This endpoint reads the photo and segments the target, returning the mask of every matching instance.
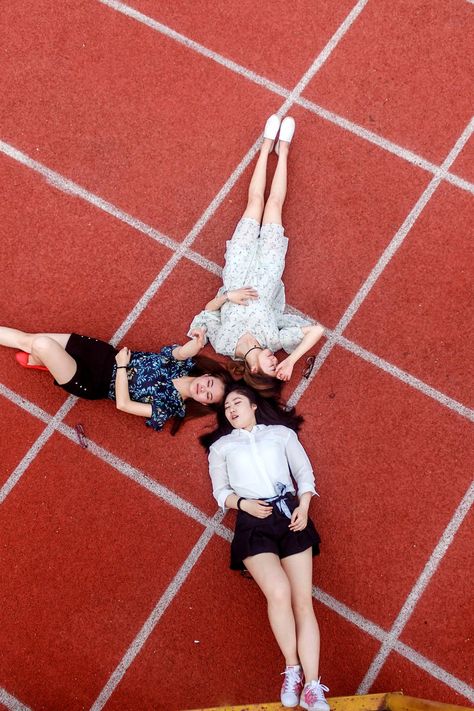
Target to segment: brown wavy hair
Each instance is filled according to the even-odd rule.
[[[234,380],[242,380],[248,386],[259,393],[260,397],[268,397],[279,398],[281,394],[283,383],[275,377],[267,375],[263,373],[252,373],[245,361],[232,361],[229,365],[229,370]]]

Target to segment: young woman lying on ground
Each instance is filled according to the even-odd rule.
[[[312,600],[312,556],[319,554],[320,538],[308,514],[310,500],[316,492],[311,464],[296,434],[303,420],[291,410],[284,410],[273,399],[264,399],[246,386],[234,385],[225,398],[224,408],[218,408],[218,429],[200,437],[201,442],[209,452],[209,467],[214,496],[221,508],[238,510],[233,540],[231,546],[231,569],[247,569],[266,597],[270,624],[286,663],[280,701],[287,707],[301,706],[311,711],[330,711],[323,692],[329,689],[320,683],[319,670],[320,637]],[[293,479],[297,485],[296,494]]]
[[[290,116],[281,122],[274,114],[267,121],[264,132],[264,138],[257,163],[250,183],[247,206],[231,240],[227,244],[223,274],[223,284],[217,294],[193,320],[191,328],[206,327],[208,339],[216,352],[240,361],[237,373],[243,376],[245,381],[263,394],[276,394],[275,378],[284,381],[290,380],[294,365],[320,338],[324,331],[323,326],[311,324],[298,316],[285,313],[285,291],[281,280],[288,243],[282,224],[282,211],[287,189],[287,158],[296,123]],[[278,161],[266,205],[264,201],[267,161],[279,130],[279,140],[276,146]],[[290,355],[279,363],[274,353],[283,349]]]
[[[54,383],[69,393],[90,400],[106,398],[115,400],[117,409],[146,418],[144,423],[155,430],[161,430],[168,419],[175,416],[172,432],[176,431],[186,415],[195,417],[205,415],[223,399],[225,386],[231,379],[227,371],[219,362],[198,355],[204,344],[203,331],[194,330],[192,340],[183,345],[167,345],[157,353],[131,351],[126,347],[118,350],[108,343],[91,337],[74,334],[43,333],[32,334],[5,327],[0,327],[0,345],[20,350],[15,357],[22,367],[49,371],[54,376]]]

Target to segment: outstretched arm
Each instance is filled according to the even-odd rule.
[[[299,344],[289,356],[279,363],[276,369],[276,377],[281,380],[288,381],[292,374],[293,368],[296,362],[319,341],[324,332],[324,328],[319,324],[302,327],[303,338]]]
[[[175,359],[182,361],[195,356],[202,350],[206,342],[206,327],[202,327],[191,330],[189,334],[191,336],[191,340],[184,344],[173,349],[172,354]]]
[[[131,414],[149,418],[152,416],[152,408],[151,404],[137,402],[130,399],[126,366],[129,364],[131,354],[129,348],[123,347],[117,354],[115,359],[117,364],[115,383],[115,396],[117,409]]]

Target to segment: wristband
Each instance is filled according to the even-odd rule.
[[[116,369],[125,368],[125,370],[128,366],[116,366]]]
[[[242,511],[241,505],[241,501],[245,500],[245,497],[239,497],[237,503],[237,509],[241,511]]]

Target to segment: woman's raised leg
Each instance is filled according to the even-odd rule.
[[[64,350],[71,334],[45,333],[33,334],[6,327],[0,327],[0,345],[16,349],[30,354],[29,363],[36,365],[45,365],[58,383],[67,383],[74,375],[77,368],[76,361]]]
[[[261,223],[264,207],[264,197],[266,182],[267,163],[269,154],[272,148],[273,143],[272,139],[264,138],[259,155],[250,183],[248,193],[248,202],[243,217],[251,218]]]
[[[287,190],[287,162],[290,143],[280,139],[279,148],[279,156],[277,165],[271,186],[271,190],[264,208],[262,224],[282,224],[282,211],[286,196]]]
[[[275,638],[288,666],[299,664],[297,650],[295,621],[292,608],[290,583],[277,555],[270,553],[262,553],[257,555],[246,558],[244,564],[266,597],[269,621]]]
[[[292,608],[296,624],[297,650],[306,681],[317,680],[319,676],[320,638],[319,629],[313,607],[312,592],[312,550],[309,548],[303,552],[283,558],[281,562],[283,568],[290,583],[291,591]]]

